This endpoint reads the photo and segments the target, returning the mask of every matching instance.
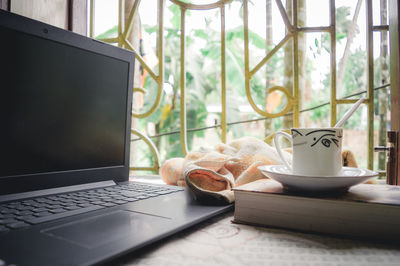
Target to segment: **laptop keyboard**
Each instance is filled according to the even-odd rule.
[[[133,202],[176,192],[184,190],[179,187],[174,187],[160,186],[138,183],[127,184],[81,191],[69,193],[40,197],[0,204],[0,233],[4,233],[14,229],[24,228],[33,225],[87,212],[105,208],[112,207],[130,202]]]

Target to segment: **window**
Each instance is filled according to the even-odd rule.
[[[157,171],[160,163],[171,157],[182,156],[188,151],[205,144],[211,145],[247,135],[263,138],[280,129],[295,126],[332,126],[358,97],[365,96],[369,99],[345,125],[345,145],[356,154],[360,166],[379,170],[385,168],[386,154],[373,154],[373,147],[386,144],[386,131],[392,126],[389,111],[391,93],[389,63],[390,54],[389,39],[388,0],[312,0],[294,1],[290,0],[238,1],[231,0],[211,1],[154,0],[140,1],[129,0],[119,1],[91,0],[89,4],[89,35],[137,52],[137,73],[135,87],[132,170],[146,170]]]

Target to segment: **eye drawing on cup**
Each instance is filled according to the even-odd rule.
[[[286,169],[292,173],[300,175],[313,176],[337,176],[342,169],[342,159],[341,152],[342,148],[343,130],[342,128],[292,128],[290,134],[283,131],[277,132],[274,137],[274,142],[276,150]],[[279,137],[284,137],[290,141],[292,145],[292,152],[291,163],[283,154],[279,145]]]
[[[311,143],[310,147],[312,147],[320,143],[324,146],[328,148],[330,147],[332,143],[338,147],[339,147],[339,142],[338,138],[342,138],[341,134],[337,136],[336,137],[335,131],[331,130],[324,130],[326,129],[317,130],[307,133],[305,136],[300,132],[294,129],[293,130],[292,134],[293,138],[293,146],[303,145],[306,144]],[[301,140],[295,141],[296,138]]]

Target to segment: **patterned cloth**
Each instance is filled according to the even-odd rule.
[[[208,204],[225,204],[234,202],[233,186],[234,187],[266,177],[258,170],[258,166],[264,165],[283,164],[275,149],[263,141],[252,137],[245,137],[233,141],[228,144],[219,143],[213,149],[202,148],[198,151],[191,152],[184,158],[173,158],[166,161],[163,165],[160,171],[162,178],[167,184],[172,185],[188,186],[198,200]],[[345,166],[358,167],[353,155],[350,151],[343,151],[342,155]],[[283,152],[288,161],[291,162],[291,156],[289,148]]]

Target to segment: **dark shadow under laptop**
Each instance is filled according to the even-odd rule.
[[[129,171],[130,138],[134,56],[132,52],[0,10],[0,73],[1,95],[0,99],[1,145],[0,190],[0,263],[23,265],[89,265],[103,262],[142,247],[230,209],[233,206],[205,206],[195,202],[187,190],[179,187],[148,184],[128,181]]]

